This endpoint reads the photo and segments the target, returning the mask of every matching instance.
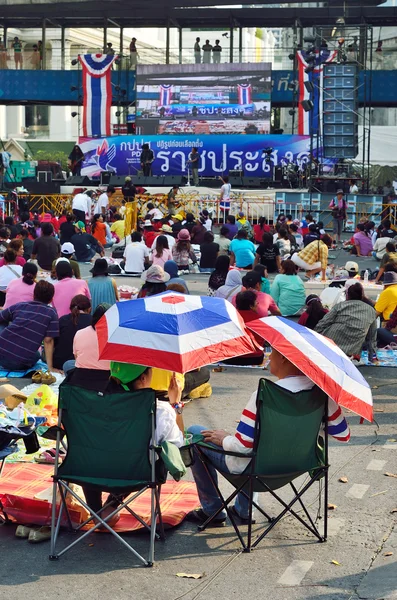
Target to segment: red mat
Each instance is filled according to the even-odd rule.
[[[17,463],[15,464],[6,464],[0,482],[0,500],[8,517],[21,524],[50,525],[51,521],[51,503],[43,500],[33,499],[36,495],[52,485],[53,466],[49,465],[25,463]],[[169,527],[174,527],[180,524],[188,512],[199,506],[199,502],[194,482],[183,481],[177,482],[170,480],[161,487],[161,508],[164,524]],[[150,522],[150,491],[147,491],[129,505],[146,523]],[[124,509],[115,528],[119,532],[137,530],[142,528],[141,524]],[[73,523],[79,524],[87,517],[75,508],[70,508],[70,512]],[[108,495],[104,494],[104,499]]]

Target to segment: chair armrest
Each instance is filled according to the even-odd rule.
[[[222,448],[218,448],[204,442],[200,442],[196,444],[196,446],[201,447],[205,447],[210,449],[215,452],[222,454],[226,456],[232,456],[240,458],[254,458],[257,454],[254,452],[246,454],[247,453],[243,453],[228,451],[226,451]]]

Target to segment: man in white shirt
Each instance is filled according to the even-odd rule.
[[[131,236],[131,243],[126,246],[124,253],[124,258],[125,260],[120,263],[121,268],[127,273],[136,274],[142,274],[145,270],[145,266],[149,266],[149,250],[146,245],[142,241],[142,235],[138,232],[133,232]]]
[[[85,222],[87,218],[90,218],[91,214],[91,207],[92,197],[94,193],[92,190],[86,190],[86,191],[76,194],[73,199],[72,204],[72,211],[76,218],[76,221],[80,221]]]
[[[106,191],[103,192],[99,197],[96,203],[94,211],[94,214],[101,214],[105,217],[109,204],[109,200],[113,193],[115,192],[115,188],[113,186],[109,186]]]
[[[349,194],[357,194],[359,191],[358,187],[354,181],[352,180],[350,180],[349,183],[350,187],[349,188]]]

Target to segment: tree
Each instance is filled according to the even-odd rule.
[[[68,169],[68,156],[65,152],[59,151],[55,151],[37,150],[33,156],[33,160],[40,161],[44,161],[57,162],[61,164],[62,170],[67,171]]]

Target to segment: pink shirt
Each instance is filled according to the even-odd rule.
[[[16,264],[23,267],[26,262],[26,260],[21,256],[17,256],[15,263]],[[0,267],[6,265],[4,257],[0,259]]]
[[[257,299],[257,306],[256,308],[257,318],[267,317],[269,312],[273,314],[278,310],[277,305],[273,299],[270,295],[260,291],[252,290],[255,292]],[[234,306],[236,306],[236,294],[231,301]],[[245,290],[245,288],[242,289]]]
[[[152,264],[161,266],[163,268],[166,261],[171,260],[173,260],[172,254],[171,250],[167,249],[164,249],[162,253],[161,257],[157,257],[155,248],[153,249],[152,260]]]
[[[24,283],[22,277],[17,279],[11,280],[6,289],[6,300],[3,309],[7,308],[12,305],[21,302],[26,302],[33,301],[33,296],[34,292],[35,284],[31,285]]]
[[[76,361],[76,368],[83,368],[101,370],[110,370],[110,360],[99,360],[99,351],[97,335],[92,326],[89,326],[76,332],[74,339],[73,346],[73,351]]]
[[[55,292],[52,304],[57,312],[59,318],[70,313],[70,304],[73,297],[80,294],[84,295],[88,298],[91,298],[90,292],[86,281],[80,279],[70,278],[66,278],[55,283]]]

